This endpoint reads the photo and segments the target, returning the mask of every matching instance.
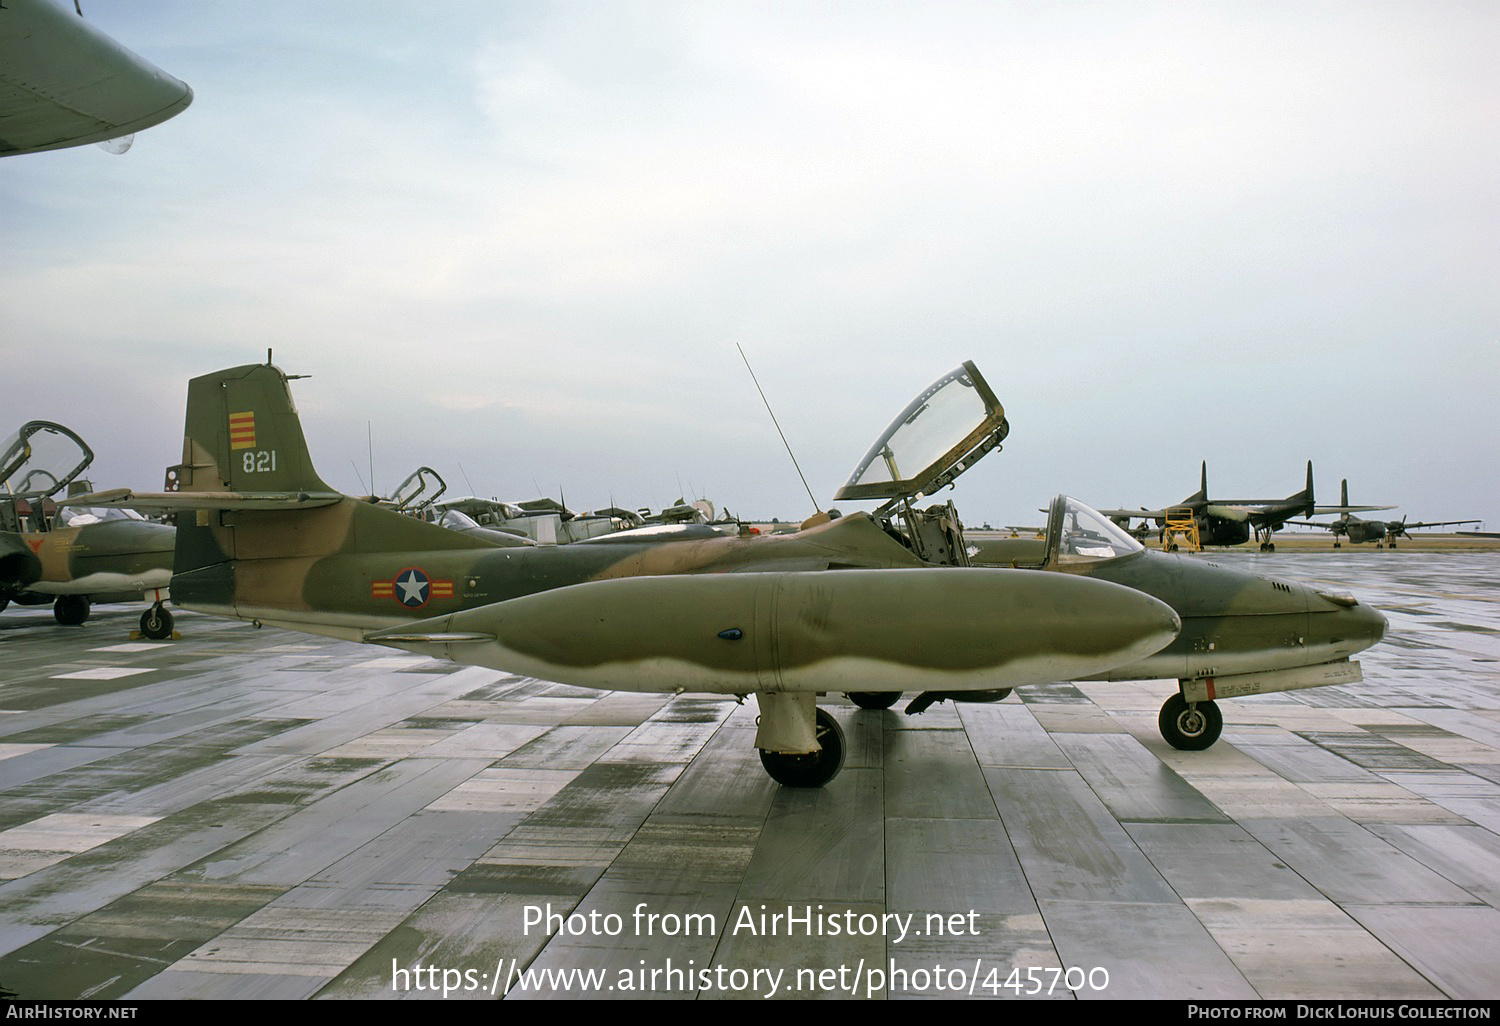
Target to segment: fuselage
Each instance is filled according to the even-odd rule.
[[[1143,658],[1174,638],[1181,624],[1169,605],[1129,587],[1035,570],[928,566],[862,513],[785,536],[582,542],[568,545],[499,548],[350,499],[313,511],[229,513],[212,526],[179,526],[179,564],[196,567],[173,576],[173,600],[186,607],[316,633],[383,644],[570,684],[623,690],[758,693],[876,690],[984,691],[1082,676]],[[358,549],[383,531],[389,542],[426,542],[429,548]]]
[[[41,533],[23,533],[6,536],[14,551],[6,560],[4,587],[14,593],[26,591],[49,595],[87,595],[139,592],[167,587],[171,576],[175,531],[170,526],[142,520],[111,520],[74,527],[60,527]]]

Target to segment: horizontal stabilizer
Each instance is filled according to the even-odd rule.
[[[178,511],[187,510],[296,510],[331,505],[345,498],[338,492],[258,492],[238,491],[142,493],[126,488],[120,488],[69,497],[58,505],[100,508],[128,508],[138,510]]]

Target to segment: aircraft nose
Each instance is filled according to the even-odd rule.
[[[1360,602],[1350,594],[1319,591],[1317,595],[1325,604],[1337,607],[1329,622],[1337,641],[1348,646],[1348,654],[1359,652],[1374,645],[1384,638],[1387,627],[1387,621],[1384,615],[1372,607]],[[1318,617],[1314,617],[1314,623],[1318,622]]]
[[[1361,624],[1368,633],[1370,646],[1377,643],[1384,638],[1387,629],[1388,621],[1383,614],[1371,607],[1364,605],[1354,607]]]

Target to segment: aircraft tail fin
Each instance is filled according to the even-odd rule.
[[[1180,504],[1185,506],[1196,504],[1206,503],[1208,499],[1206,460],[1201,462],[1200,481],[1200,490],[1194,495],[1190,496]]]
[[[315,471],[285,376],[270,363],[233,368],[195,378],[189,383],[183,463],[168,471],[168,493],[146,499],[156,506],[178,510],[172,599],[188,608],[354,638],[362,625],[400,619],[410,610],[393,598],[394,574],[408,560],[420,554],[429,572],[463,550],[494,547],[488,543],[333,490]],[[452,591],[452,579],[423,584],[413,576],[410,588]]]
[[[1347,479],[1341,479],[1340,505],[1345,507],[1349,506]],[[1349,513],[1346,511],[1340,515],[1340,520],[1347,523],[1350,517]]]
[[[284,373],[268,362],[220,371],[192,379],[189,384],[182,464],[168,470],[167,491],[187,493],[285,493],[336,494],[315,471]]]
[[[1312,461],[1308,460],[1306,471],[1306,482],[1303,490],[1288,497],[1286,503],[1302,503],[1304,507],[1299,515],[1310,516],[1314,515],[1316,503],[1314,493],[1313,472]]]

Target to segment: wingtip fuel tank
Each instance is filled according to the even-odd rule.
[[[582,686],[623,690],[675,690],[716,693],[833,692],[881,690],[985,691],[1089,675],[1147,656],[1175,639],[1181,623],[1170,606],[1135,590],[1094,580],[1022,570],[963,568],[851,570],[815,574],[770,572],[625,578],[584,583],[366,634],[364,640]]]

